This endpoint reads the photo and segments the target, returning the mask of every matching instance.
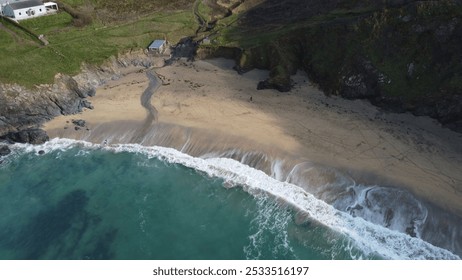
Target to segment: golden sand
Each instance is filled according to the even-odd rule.
[[[61,116],[47,123],[45,127],[51,138],[60,137],[79,139],[100,143],[106,140],[110,143],[140,143],[146,145],[159,145],[173,147],[196,156],[211,152],[228,151],[233,148],[243,151],[258,151],[269,155],[273,158],[288,158],[294,162],[311,161],[344,170],[359,182],[376,183],[404,187],[419,196],[457,214],[462,216],[462,135],[441,127],[437,122],[429,118],[402,114],[385,113],[365,101],[350,101],[335,97],[328,97],[311,85],[303,73],[293,77],[295,85],[291,93],[281,93],[274,90],[256,91],[257,82],[267,76],[267,71],[255,70],[239,76],[232,68],[233,61],[218,59],[208,61],[178,62],[174,65],[149,70],[161,75],[164,84],[154,93],[151,102],[158,112],[158,121],[151,124],[149,131],[144,130],[147,111],[140,105],[140,96],[149,84],[149,80],[145,72],[137,69],[116,81],[111,81],[97,90],[96,96],[89,99],[95,108],[73,116]],[[85,129],[75,130],[70,119],[83,119],[88,123]]]

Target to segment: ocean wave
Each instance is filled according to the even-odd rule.
[[[41,150],[46,153],[53,151],[65,151],[76,147],[88,150],[100,149],[112,152],[126,152],[143,154],[149,158],[156,158],[172,164],[178,164],[194,169],[211,177],[218,177],[224,180],[226,186],[239,186],[249,193],[257,197],[262,194],[269,195],[281,201],[307,216],[313,221],[348,237],[354,245],[366,255],[378,255],[386,259],[461,259],[456,255],[445,249],[437,247],[421,239],[374,224],[359,217],[354,217],[347,213],[338,210],[331,205],[317,198],[299,186],[288,182],[282,182],[269,176],[263,172],[229,158],[199,158],[190,156],[174,149],[154,146],[147,147],[136,144],[106,145],[92,144],[88,142],[65,139],[54,139],[44,144],[35,146],[26,144],[16,144],[12,147],[13,153],[32,153],[39,154]]]

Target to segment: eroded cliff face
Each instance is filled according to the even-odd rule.
[[[369,0],[363,1],[341,0],[208,0],[212,9],[211,24],[205,24],[209,30],[212,40],[216,34],[226,33],[230,29],[234,29],[226,39],[234,45],[217,43],[199,48],[198,58],[222,56],[236,59],[236,70],[243,72],[256,68],[270,69],[269,78],[257,84],[259,89],[274,88],[281,91],[289,91],[292,85],[290,76],[298,70],[304,70],[312,81],[316,83],[326,94],[339,95],[349,99],[368,99],[374,104],[388,110],[399,112],[409,111],[417,115],[429,116],[438,119],[443,125],[462,133],[462,29],[462,0],[425,1],[405,0]],[[16,85],[0,85],[0,136],[26,129],[34,129],[47,120],[61,114],[73,114],[91,106],[85,97],[93,94],[96,87],[108,80],[119,77],[121,67],[132,65],[151,66],[153,61],[141,53],[120,56],[99,67],[85,65],[80,74],[72,77],[58,74],[53,85],[44,85],[29,89]],[[224,29],[219,21],[238,14],[235,22]],[[214,26],[222,28],[217,31]]]
[[[339,95],[351,99],[368,99],[374,104],[386,109],[398,112],[409,111],[417,115],[425,115],[438,119],[442,124],[462,133],[462,53],[460,49],[462,42],[462,9],[460,5],[443,1],[431,2],[418,1],[397,8],[383,9],[350,22],[332,25],[322,25],[304,34],[302,43],[304,50],[302,54],[303,68],[314,81],[327,93]]]
[[[119,78],[125,68],[132,66],[142,67],[147,68],[152,66],[154,62],[153,58],[147,56],[142,52],[138,52],[121,55],[117,58],[113,58],[103,65],[97,67],[83,64],[81,73],[75,76],[70,76],[61,74],[57,74],[55,78],[55,83],[51,85],[39,85],[32,89],[27,88],[18,85],[0,84],[0,139],[4,139],[15,142],[42,143],[48,139],[45,133],[40,129],[40,125],[56,116],[61,115],[75,114],[81,111],[85,108],[92,109],[92,105],[86,98],[94,95],[96,88],[109,80]]]
[[[237,69],[244,72],[254,68],[263,68],[271,70],[269,77],[258,85],[259,89],[273,88],[283,91],[289,91],[291,86],[290,76],[300,69],[327,94],[339,95],[349,99],[367,99],[377,106],[396,112],[410,111],[416,115],[423,115],[435,118],[451,129],[462,132],[462,53],[459,48],[462,44],[462,1],[416,1],[406,0],[386,1],[374,0],[364,1],[328,0],[278,1],[260,1],[246,11],[241,13],[236,25],[226,38],[241,47],[235,58],[238,64]],[[214,55],[205,46],[198,54],[202,56]],[[223,48],[212,46],[213,50],[224,53]],[[255,1],[243,1],[248,4]]]
[[[86,107],[90,107],[88,102],[86,102],[84,98],[91,94],[91,91],[87,91],[80,87],[72,77],[61,75],[56,76],[56,83],[52,86],[41,86],[35,89],[29,89],[16,85],[0,85],[0,109],[1,113],[0,120],[0,135],[4,135],[11,132],[15,132],[26,129],[34,128],[53,117],[62,114],[70,114],[78,112]]]

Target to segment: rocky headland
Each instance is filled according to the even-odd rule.
[[[9,84],[0,85],[0,157],[11,153],[7,143],[16,142],[39,144],[48,140],[48,136],[79,139],[103,144],[139,142],[144,145],[165,145],[199,157],[211,151],[219,156],[250,160],[247,164],[263,170],[275,177],[297,167],[310,169],[313,161],[330,167],[311,177],[332,179],[331,167],[343,170],[361,183],[405,188],[428,205],[436,205],[436,219],[429,222],[428,239],[436,239],[439,246],[460,252],[461,182],[461,135],[444,128],[427,118],[418,118],[404,114],[387,114],[364,102],[341,99],[365,99],[388,111],[433,117],[446,127],[462,133],[462,54],[459,49],[462,43],[461,1],[345,1],[289,0],[225,1],[196,1],[206,3],[214,14],[208,19],[197,14],[201,24],[195,37],[185,40],[176,51],[178,56],[194,56],[200,59],[218,57],[233,58],[238,75],[231,71],[230,61],[194,62],[157,59],[139,51],[118,55],[100,66],[84,65],[78,75],[57,74],[52,85],[36,85],[33,89]],[[378,223],[391,228],[395,207],[384,204]],[[152,72],[144,70],[166,64],[170,66],[155,71],[168,82],[156,83]],[[278,160],[266,160],[273,155],[277,159],[284,158],[287,162],[287,170],[278,165]],[[403,231],[415,237],[415,220]],[[361,216],[361,207],[344,210]],[[54,117],[84,112],[80,117]],[[233,23],[228,25],[219,23],[235,16]],[[45,131],[41,125],[54,118]],[[324,180],[306,185],[326,185]],[[329,200],[324,192],[318,192],[319,197]],[[386,201],[379,196],[373,205]],[[275,89],[279,91],[258,91],[254,89]],[[150,98],[156,89],[156,101]],[[257,160],[248,156],[255,152]],[[270,71],[250,71],[256,68]],[[311,82],[324,93],[320,93]]]
[[[221,30],[207,38],[213,43],[199,49],[199,57],[225,56],[236,60],[238,71],[245,72],[255,68],[270,70],[269,77],[258,84],[259,89],[273,88],[283,92],[289,91],[293,85],[291,77],[298,70],[304,70],[312,81],[327,94],[341,96],[348,99],[366,99],[385,110],[395,112],[411,112],[415,115],[435,118],[445,126],[462,133],[462,53],[460,49],[462,42],[462,1],[426,1],[404,0],[388,1],[372,0],[366,1],[322,0],[284,1],[268,0],[264,1],[212,1],[230,8],[222,17],[233,14],[238,18],[224,30],[216,19],[210,20]]]
[[[74,76],[60,74],[56,74],[54,84],[48,85],[38,85],[34,88],[28,88],[15,84],[0,84],[0,140],[7,142],[13,142],[39,144],[48,140],[47,134],[40,128],[43,123],[59,115],[69,115],[81,112],[85,109],[94,109],[87,97],[95,95],[96,88],[104,84],[108,81],[120,78],[126,70],[133,67],[146,68],[152,67],[156,60],[140,51],[120,55],[116,58],[112,58],[101,66],[82,65],[82,72]]]
[[[294,84],[291,76],[301,69],[326,95],[338,95],[348,99],[365,99],[385,110],[393,112],[411,112],[417,116],[430,116],[454,131],[462,132],[462,55],[459,48],[462,44],[462,1],[415,1],[409,0],[381,1],[377,0],[361,1],[332,0],[326,1],[311,0],[297,1],[254,0],[230,1],[197,1],[208,6],[211,13],[208,18],[197,13],[200,26],[195,37],[187,41],[188,49],[178,48],[176,52],[185,52],[199,59],[218,57],[233,58],[236,62],[236,69],[240,74],[256,68],[269,70],[269,76],[255,85],[259,89],[276,89],[282,92],[289,92]],[[86,98],[94,94],[95,88],[110,80],[120,77],[122,69],[131,66],[151,67],[153,60],[140,51],[113,58],[101,66],[83,65],[80,74],[74,76],[57,74],[53,85],[38,85],[31,89],[15,84],[0,84],[0,139],[17,142],[40,143],[47,140],[47,136],[40,129],[40,125],[56,116],[72,114],[93,108]],[[226,19],[237,17],[231,24],[227,24]],[[191,46],[198,49],[195,53]]]

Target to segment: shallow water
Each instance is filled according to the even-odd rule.
[[[262,172],[234,160],[221,158],[194,158],[172,149],[134,145],[119,145],[107,147],[69,140],[54,140],[42,146],[17,145],[0,166],[0,259],[378,259],[383,258],[406,259],[435,259],[459,258],[447,250],[436,247],[416,238],[375,225],[340,211],[313,196],[294,184],[278,181]],[[45,154],[39,156],[38,150],[44,150]]]

